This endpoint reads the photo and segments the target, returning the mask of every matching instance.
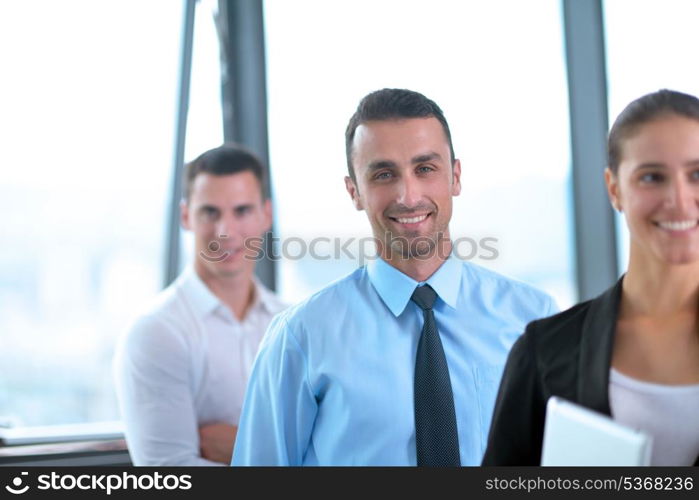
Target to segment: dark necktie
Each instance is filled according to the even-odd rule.
[[[436,292],[428,285],[417,287],[411,298],[423,311],[424,323],[417,350],[414,381],[414,392],[417,462],[417,466],[460,466],[458,437],[453,396],[447,362],[438,331],[432,308],[436,298]]]

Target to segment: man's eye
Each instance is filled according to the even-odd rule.
[[[377,180],[383,180],[391,178],[394,175],[390,172],[379,172],[374,178]]]
[[[655,173],[646,173],[642,175],[641,175],[639,179],[641,182],[646,183],[654,183],[661,182],[663,179],[661,174]]]
[[[211,208],[203,208],[202,213],[203,217],[208,220],[215,220],[218,216],[218,210]]]
[[[426,173],[431,171],[434,170],[433,167],[432,167],[428,165],[422,165],[417,168],[418,173]]]

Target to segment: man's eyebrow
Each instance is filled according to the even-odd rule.
[[[204,204],[199,207],[198,211],[219,211],[219,208],[213,205],[208,204]]]
[[[636,171],[646,169],[663,169],[668,168],[666,164],[658,162],[648,162],[637,165],[634,169]],[[694,159],[683,163],[683,168],[691,168],[699,166],[699,159]]]
[[[233,207],[233,210],[237,211],[245,209],[249,209],[254,207],[254,204],[250,203],[245,203],[241,204],[235,205]]]
[[[428,153],[422,154],[416,156],[411,159],[411,164],[416,164],[428,162],[442,159],[441,155],[435,152]],[[390,160],[379,160],[372,162],[368,165],[368,169],[370,172],[385,168],[397,168],[397,164]]]
[[[368,171],[374,171],[379,170],[385,168],[397,168],[397,164],[395,162],[388,160],[376,160],[378,161],[371,162],[368,166]]]
[[[413,164],[429,162],[435,160],[440,160],[443,158],[438,153],[434,152],[424,154],[413,157],[411,161]]]

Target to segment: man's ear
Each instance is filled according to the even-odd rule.
[[[622,208],[620,200],[618,177],[612,171],[608,166],[604,173],[605,182],[607,189],[609,199],[612,205],[617,211],[621,212]]]
[[[191,215],[188,204],[185,200],[180,200],[180,223],[183,228],[187,230],[191,230]]]
[[[349,176],[345,176],[345,186],[347,191],[351,197],[356,210],[365,210],[355,181]]]
[[[268,197],[263,203],[264,225],[264,233],[270,230],[272,225],[273,213],[271,200]]]
[[[459,196],[461,189],[461,184],[460,180],[461,176],[461,167],[460,160],[455,159],[453,166],[453,177],[452,182],[453,180],[452,191],[452,196]]]

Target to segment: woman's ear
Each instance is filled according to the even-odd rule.
[[[617,212],[623,212],[622,207],[620,202],[618,177],[608,166],[604,173],[605,181],[609,198],[612,205]]]

